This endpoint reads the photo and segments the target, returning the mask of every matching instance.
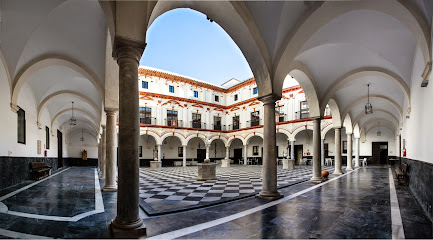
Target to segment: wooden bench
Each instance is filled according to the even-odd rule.
[[[401,164],[400,168],[395,168],[395,172],[397,177],[398,183],[400,184],[402,183],[407,184],[407,177],[408,177],[407,173],[407,169],[408,165],[405,163],[401,163]]]
[[[45,165],[45,162],[34,162],[30,163],[30,178],[34,180],[39,180],[48,176],[49,176],[51,167]]]

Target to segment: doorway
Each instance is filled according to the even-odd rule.
[[[372,163],[375,164],[388,164],[388,142],[372,142]]]
[[[298,164],[300,164],[300,160],[302,159],[303,155],[303,145],[296,145],[294,146],[295,156],[295,162]]]
[[[197,162],[200,163],[204,162],[204,160],[206,157],[206,150],[204,149],[197,149]]]
[[[234,149],[234,163],[239,164],[239,160],[242,159],[242,148],[237,148],[239,149]]]
[[[324,152],[325,150],[324,154],[325,158],[328,158],[329,156],[329,150],[328,143],[325,143],[324,146]]]
[[[58,156],[58,169],[62,168],[63,166],[63,142],[62,131],[61,133],[58,129],[57,131],[57,136]]]

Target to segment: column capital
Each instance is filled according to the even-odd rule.
[[[313,121],[315,121],[319,120],[319,121],[323,118],[319,116],[315,117],[311,117],[309,118]]]
[[[269,95],[262,96],[257,99],[265,104],[265,105],[270,104],[275,104],[275,102],[280,98],[275,94],[267,94]]]
[[[113,45],[113,53],[112,55],[114,59],[118,61],[119,59],[124,58],[131,58],[135,60],[139,63],[141,57],[144,50],[146,46],[146,43],[144,42],[139,41],[119,36],[115,36],[115,37]]]
[[[104,130],[106,127],[106,125],[101,125],[101,126]]]
[[[15,113],[17,113],[20,108],[21,107],[19,107],[16,105],[12,103],[10,103],[11,111]]]
[[[104,108],[104,110],[107,115],[111,114],[115,114],[119,111],[118,110],[117,108]]]

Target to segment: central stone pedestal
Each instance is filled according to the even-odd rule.
[[[163,162],[157,161],[150,161],[150,170],[157,171],[159,171],[161,168],[161,163]]]
[[[222,159],[221,162],[221,167],[230,167],[230,159]]]
[[[198,175],[197,179],[198,181],[215,180],[216,178],[216,166],[217,164],[207,162],[206,160],[205,163],[203,163],[197,164],[198,168]]]
[[[284,159],[282,160],[283,164],[283,169],[290,170],[294,170],[295,168],[295,160],[293,159]]]

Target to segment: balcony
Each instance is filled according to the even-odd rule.
[[[232,124],[228,125],[228,126],[227,130],[230,131],[231,130],[235,130],[240,129],[240,124]]]
[[[146,117],[144,118],[140,118],[140,124],[152,125],[156,125],[156,118],[152,117]]]
[[[262,125],[261,122],[262,124],[262,119],[259,120],[247,121],[246,124],[247,127],[252,127]]]
[[[190,127],[192,128],[199,129],[206,129],[206,123],[199,122],[195,121],[191,121],[190,123]]]
[[[165,126],[174,127],[183,127],[183,120],[170,120],[164,119]]]
[[[305,112],[303,113],[299,111],[298,111],[296,112],[295,113],[295,120],[304,119],[309,118],[309,112]]]
[[[212,129],[215,130],[226,131],[226,126],[224,125],[216,124],[218,125],[213,124],[212,127],[213,125]]]

